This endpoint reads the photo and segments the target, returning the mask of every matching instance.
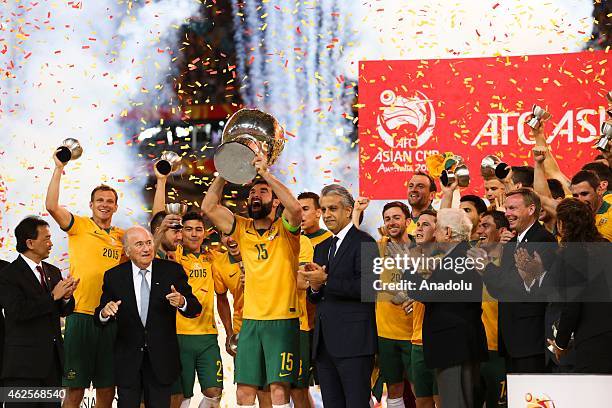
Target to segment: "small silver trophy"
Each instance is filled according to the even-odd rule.
[[[595,146],[598,150],[606,152],[610,151],[612,147],[612,123],[608,122],[603,122],[601,128],[601,135]]]
[[[58,159],[63,163],[68,163],[69,161],[78,159],[82,155],[83,151],[82,147],[77,139],[72,138],[68,138],[63,141],[61,146],[58,147],[55,154]]]
[[[537,105],[533,105],[532,110],[533,118],[529,120],[528,125],[533,129],[538,129],[542,124],[544,122],[550,119],[552,115],[541,107]]]
[[[177,153],[170,151],[163,151],[159,159],[155,164],[157,171],[163,175],[169,175],[169,174],[177,171],[181,166],[181,157]]]
[[[448,186],[452,184],[457,181],[459,187],[468,187],[470,180],[470,175],[469,170],[467,166],[464,162],[462,157],[458,156],[455,156],[456,165],[448,170],[443,170],[440,177],[440,181],[444,186]]]
[[[482,159],[481,163],[481,167],[480,171],[482,176],[485,180],[490,179],[495,177],[502,180],[506,178],[510,171],[510,166],[504,162],[498,157],[494,155],[487,155]]]
[[[187,205],[182,203],[170,203],[165,205],[165,210],[167,214],[177,215],[184,216],[187,210]],[[179,222],[178,224],[175,224],[169,227],[172,229],[182,229],[183,227],[182,223]]]

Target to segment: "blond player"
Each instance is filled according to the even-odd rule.
[[[94,324],[93,314],[100,301],[104,273],[123,261],[122,257],[124,252],[122,242],[123,230],[112,226],[112,218],[118,207],[118,195],[114,189],[105,185],[97,186],[91,193],[89,206],[92,212],[90,217],[76,215],[59,205],[60,182],[65,165],[54,156],[55,168],[47,191],[46,208],[62,230],[68,233],[68,248],[70,267],[70,275],[75,279],[80,279],[80,283],[74,294],[76,303],[74,313],[67,317],[65,325],[65,355],[63,379],[63,386],[69,388],[64,403],[64,407],[71,408],[79,407],[83,398],[85,388],[89,388],[92,383],[96,391],[96,406],[100,408],[111,407],[115,393],[113,360],[107,357],[113,354],[113,344],[116,328],[114,324],[109,324],[104,330]]]

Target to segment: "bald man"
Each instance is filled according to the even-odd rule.
[[[146,407],[168,407],[170,403],[171,387],[180,374],[179,352],[176,334],[176,321],[177,311],[187,318],[193,318],[199,315],[202,308],[187,282],[187,277],[179,264],[167,260],[155,259],[153,237],[147,229],[137,226],[127,230],[124,236],[124,249],[129,260],[105,272],[100,303],[95,312],[96,322],[104,327],[112,319],[117,320],[117,335],[114,349],[115,373],[120,408],[139,407],[143,393]]]

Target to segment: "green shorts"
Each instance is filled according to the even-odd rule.
[[[311,368],[310,359],[311,353],[311,340],[310,331],[303,331],[299,330],[299,368],[296,382],[293,388],[302,389],[308,388],[310,384]]]
[[[498,351],[488,351],[489,360],[482,362],[480,366],[481,383],[482,387],[480,406],[485,402],[485,408],[503,408],[507,407],[507,391],[506,384],[505,359],[499,356]]]
[[[219,346],[218,345],[218,338],[216,334],[208,334],[204,335],[177,335],[181,365],[181,370],[180,379],[184,398],[190,398],[194,395],[193,391],[196,374],[202,391],[214,387],[223,388],[223,370]]]
[[[387,385],[401,383],[406,379],[410,379],[412,343],[408,340],[397,340],[380,337],[378,337],[378,347],[379,365],[382,378]]]
[[[412,383],[414,386],[414,393],[417,398],[427,397],[431,397],[434,395],[438,395],[437,384],[434,371],[426,367],[424,359],[423,346],[413,344],[411,352],[411,375]]]
[[[238,344],[238,350],[235,362],[235,383],[256,386],[262,386],[280,382],[295,384],[299,367],[299,323],[298,318],[293,319],[271,320],[255,320],[245,319],[241,328]]]
[[[65,353],[62,386],[73,388],[89,388],[92,382],[94,388],[106,388],[115,386],[114,378],[113,347],[117,330],[116,323],[112,321],[102,327],[95,324],[93,315],[74,313],[66,317],[65,323],[64,346]]]

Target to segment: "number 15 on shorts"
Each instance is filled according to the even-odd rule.
[[[292,373],[294,360],[293,359],[293,353],[286,352],[282,352],[281,355],[281,371],[280,375],[281,377],[291,375]]]

